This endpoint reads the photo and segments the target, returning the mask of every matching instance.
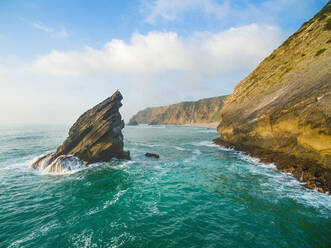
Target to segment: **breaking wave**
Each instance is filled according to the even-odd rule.
[[[81,160],[77,157],[73,155],[62,155],[58,156],[53,152],[51,153],[44,154],[42,155],[37,157],[30,162],[29,167],[38,170],[43,174],[69,174],[77,172],[92,166],[88,166],[86,162]]]

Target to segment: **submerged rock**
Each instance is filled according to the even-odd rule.
[[[116,91],[113,95],[86,112],[82,115],[79,118],[69,130],[69,136],[57,150],[55,153],[46,154],[35,161],[30,167],[43,170],[47,168],[48,172],[58,172],[62,169],[69,170],[77,165],[84,166],[96,162],[103,162],[108,161],[112,158],[125,159],[130,159],[129,151],[123,151],[123,135],[121,131],[124,127],[124,123],[119,112],[119,109],[122,105],[121,101],[123,98],[120,92]]]
[[[159,157],[159,155],[154,153],[145,153],[146,158],[147,157],[150,157],[158,159]]]

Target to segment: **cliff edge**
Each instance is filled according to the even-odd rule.
[[[189,125],[196,125],[217,126],[220,118],[220,114],[222,106],[226,96],[216,97],[203,99],[193,102],[183,102],[176,104],[166,106],[146,108],[145,110],[140,111],[130,119],[128,125],[147,124],[151,125],[166,124]]]
[[[225,100],[221,115],[221,120],[218,126],[218,131],[222,136],[214,141],[220,145],[231,146],[255,156],[260,157],[263,161],[274,162],[280,170],[292,173],[298,179],[306,182],[307,187],[316,189],[322,192],[331,192],[331,55],[331,1],[324,8],[309,21],[303,24],[301,28],[284,42],[281,46],[259,64],[256,69],[236,86],[232,94]]]

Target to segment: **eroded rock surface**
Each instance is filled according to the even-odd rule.
[[[128,151],[123,150],[124,143],[123,140],[123,135],[121,131],[124,127],[124,123],[119,112],[119,109],[122,105],[121,101],[123,98],[120,92],[116,91],[113,95],[83,114],[79,118],[69,130],[69,136],[57,150],[55,153],[48,154],[40,158],[32,164],[32,167],[38,169],[46,169],[50,172],[58,172],[62,169],[70,170],[71,167],[79,164],[82,166],[86,166],[91,163],[108,161],[112,158],[126,159],[130,159],[130,155]]]
[[[261,158],[269,162],[275,162],[279,169],[291,173],[296,177],[306,182],[308,187],[329,193],[331,189],[331,73],[331,3],[329,2],[316,16],[306,23],[258,66],[253,72],[236,86],[233,93],[225,100],[221,115],[221,121],[217,129],[222,137],[215,142],[228,146],[233,146],[250,154]]]
[[[154,125],[166,124],[187,125],[200,125],[217,126],[219,122],[221,109],[223,105],[223,102],[226,96],[221,96],[219,97],[207,98],[203,99],[193,102],[183,102],[176,104],[166,106],[145,108],[147,109],[140,111],[129,120],[129,125],[145,124]]]

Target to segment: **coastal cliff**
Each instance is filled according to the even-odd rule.
[[[259,64],[256,69],[236,86],[232,94],[225,100],[218,128],[221,137],[215,140],[217,144],[234,147],[247,153],[260,158],[266,162],[274,162],[280,170],[291,173],[300,180],[306,182],[306,186],[327,193],[331,192],[331,42],[331,1],[324,8],[309,21],[303,24],[301,28],[284,42],[281,46]]]
[[[123,151],[123,135],[121,131],[124,127],[124,123],[119,112],[119,109],[122,105],[121,101],[123,98],[120,92],[116,91],[113,95],[86,112],[82,115],[79,118],[69,130],[69,135],[60,147],[55,152],[44,155],[38,158],[32,165],[33,168],[47,171],[48,172],[60,172],[64,170],[71,170],[81,166],[87,166],[92,163],[109,161],[111,158],[130,159],[129,152]]]
[[[222,106],[226,96],[216,97],[203,99],[193,102],[183,102],[176,104],[166,106],[158,107],[151,107],[144,110],[140,111],[129,120],[129,125],[146,124],[154,125],[161,124],[193,125],[217,126],[220,118],[220,114]]]

